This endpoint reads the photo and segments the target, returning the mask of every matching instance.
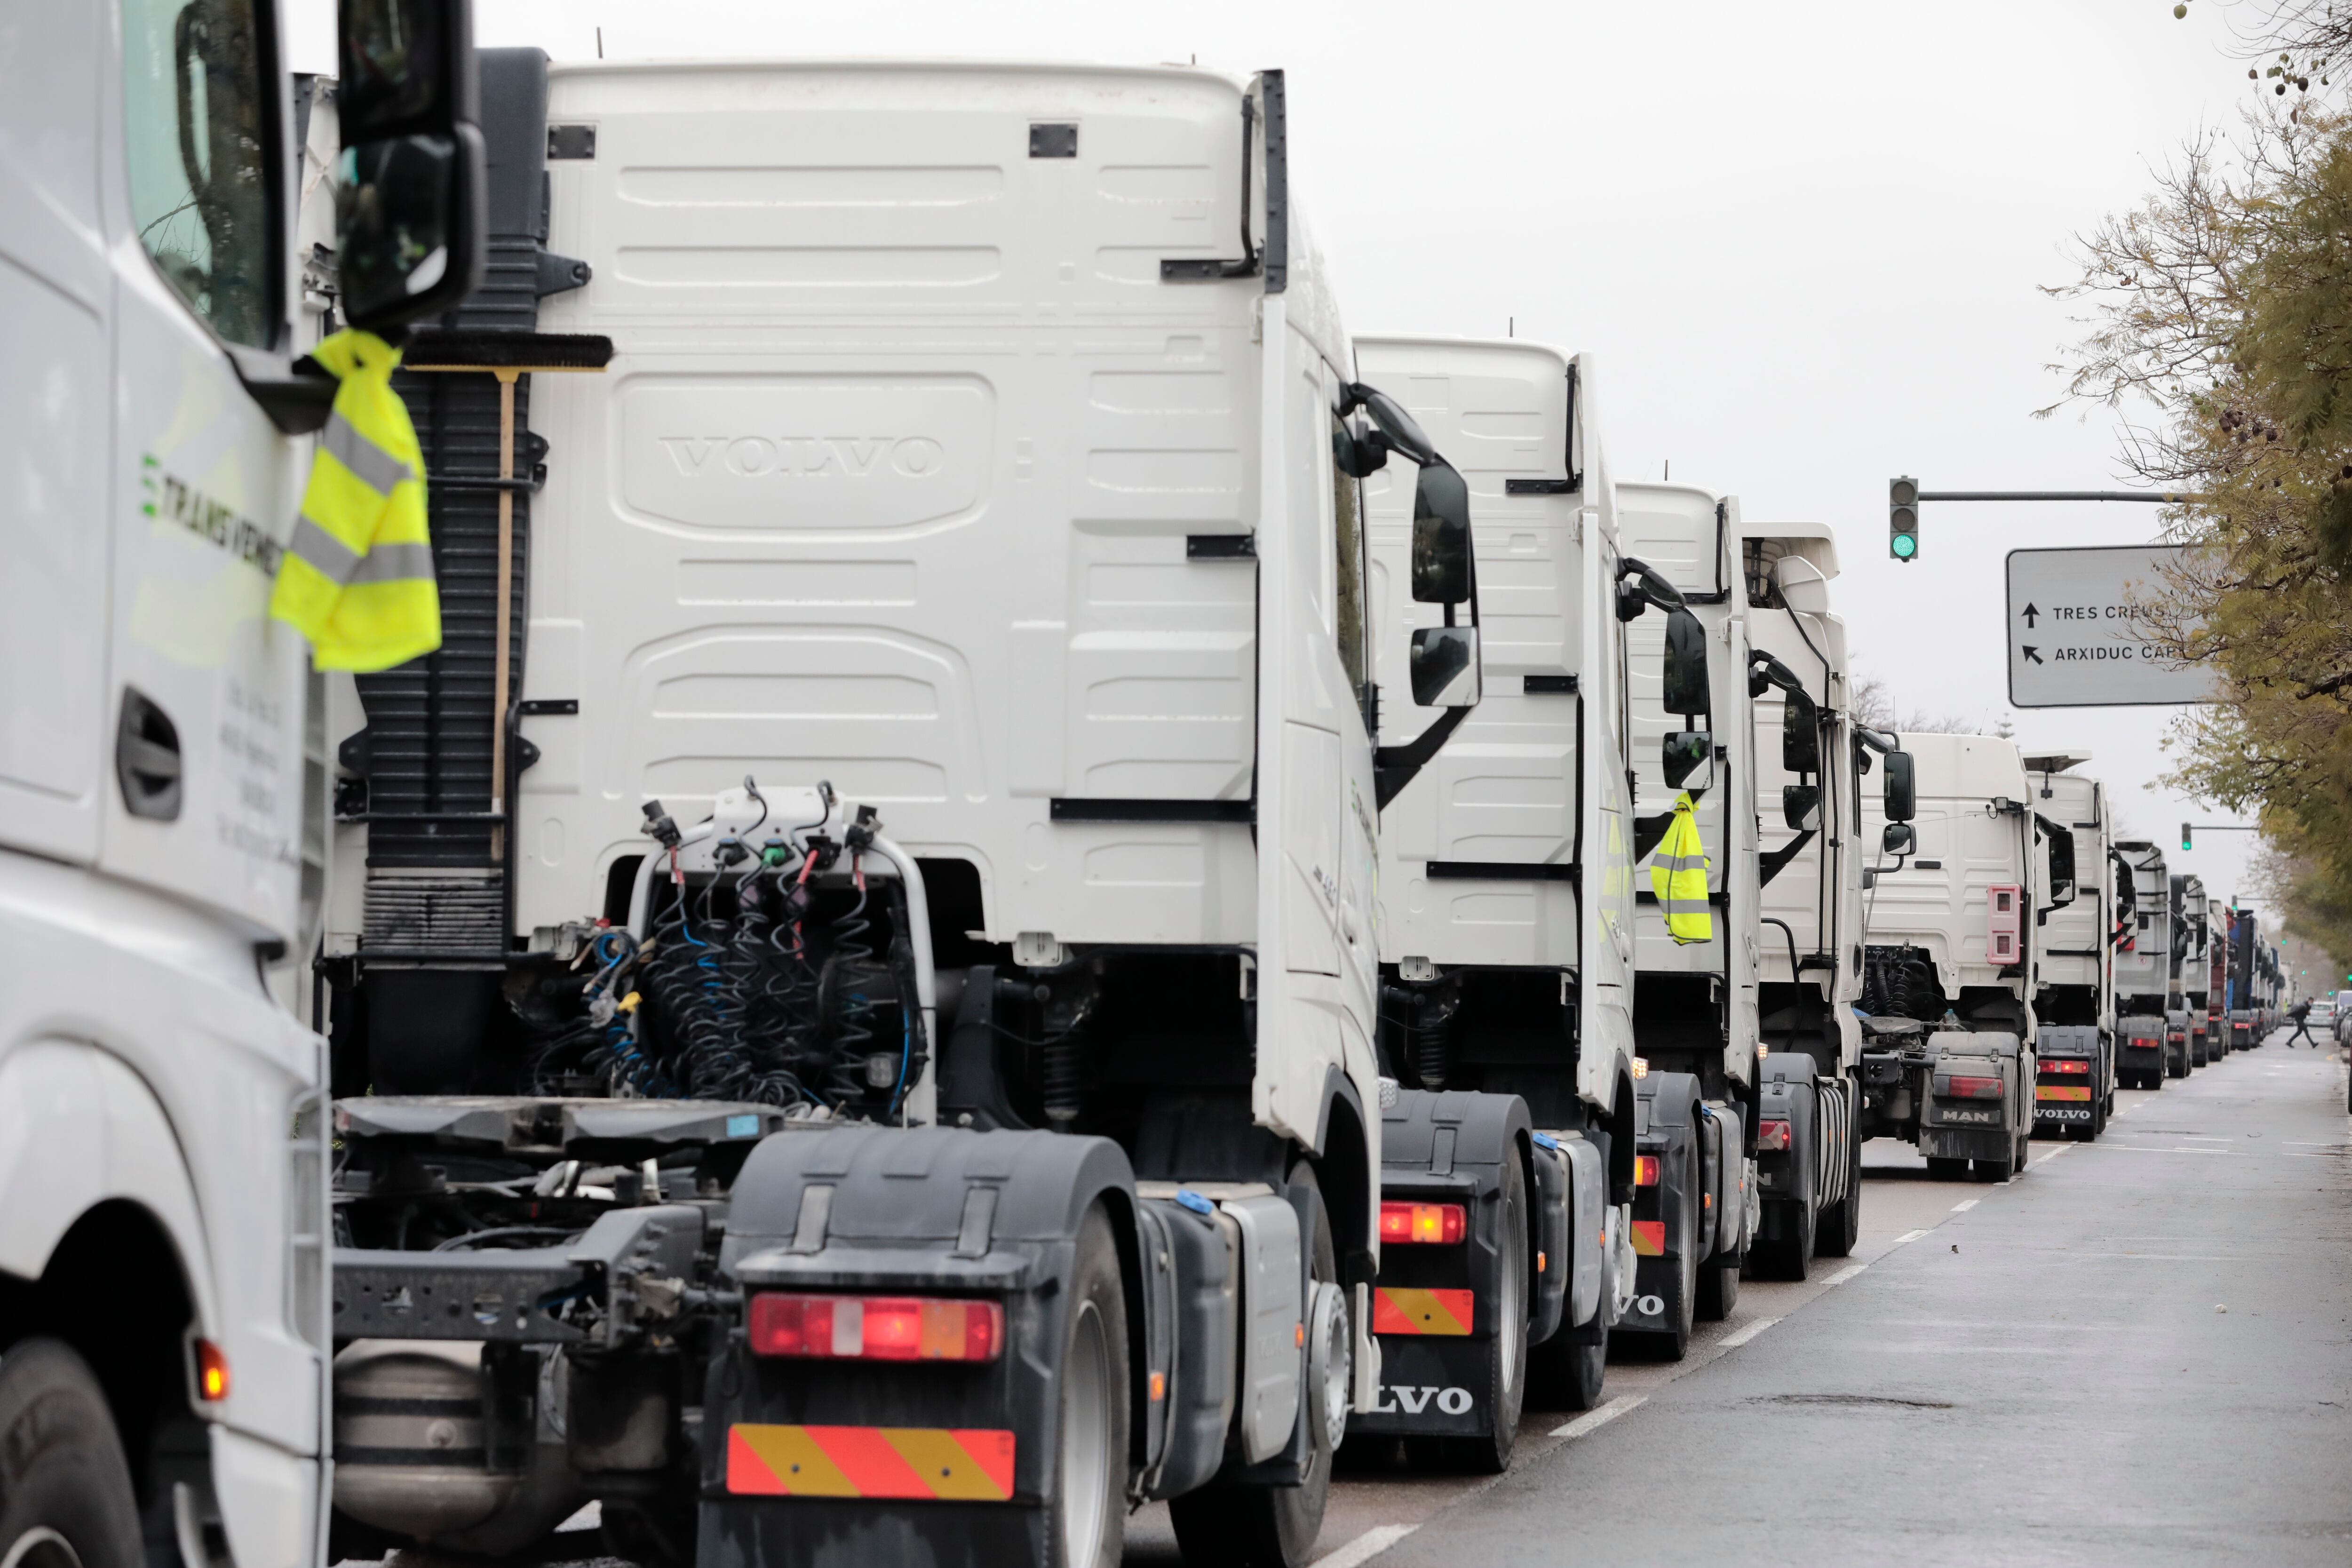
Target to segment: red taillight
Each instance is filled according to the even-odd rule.
[[[755,1354],[793,1358],[986,1362],[999,1358],[1003,1343],[1003,1310],[999,1303],[984,1300],[762,1293],[751,1299],[748,1327],[750,1345]]]
[[[1785,1120],[1765,1120],[1759,1122],[1756,1148],[1759,1152],[1783,1152],[1790,1148],[1792,1143],[1792,1125]]]
[[[2001,1079],[1994,1077],[1952,1076],[1937,1091],[1946,1098],[1972,1099],[2000,1099],[2002,1092]]]
[[[209,1340],[198,1339],[194,1342],[196,1384],[199,1399],[208,1403],[216,1403],[226,1398],[230,1391],[230,1370],[225,1352]]]
[[[1401,1202],[1385,1202],[1381,1205],[1379,1229],[1381,1241],[1392,1244],[1456,1244],[1466,1238],[1466,1208],[1462,1205]]]
[[[1661,1164],[1658,1156],[1646,1154],[1637,1154],[1635,1160],[1634,1179],[1637,1186],[1648,1187],[1659,1185],[1661,1173]]]
[[[2039,1065],[2042,1072],[2065,1075],[2087,1075],[2090,1070],[2090,1065],[2087,1061],[2043,1059]]]

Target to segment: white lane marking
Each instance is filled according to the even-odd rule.
[[[2343,1148],[2347,1146],[2343,1141],[2338,1141],[2323,1142],[2311,1141],[2286,1140],[2283,1142],[2305,1147],[2324,1148]]]
[[[2229,1149],[2200,1148],[2193,1147],[2166,1147],[2116,1144],[2105,1144],[2106,1148],[2134,1152],[2191,1153],[2209,1155],[2231,1155],[2235,1152]]]
[[[2044,1163],[2067,1154],[2082,1145],[2071,1142],[2057,1146],[2036,1158],[2029,1155],[2028,1169],[2034,1163]]]
[[[1865,1270],[1868,1267],[1868,1263],[1855,1263],[1848,1265],[1826,1279],[1823,1282],[1825,1286],[1836,1286],[1851,1279]]]
[[[1561,1438],[1579,1437],[1629,1412],[1646,1401],[1646,1395],[1622,1395],[1555,1429],[1550,1436]]]
[[[1925,1237],[1929,1233],[1925,1229],[1915,1229],[1896,1237],[1890,1245],[1890,1248],[1902,1246]]]
[[[592,1500],[554,1528],[557,1533],[573,1532],[601,1528],[601,1501]]]
[[[1748,1342],[1781,1320],[1778,1317],[1755,1320],[1728,1334],[1717,1342],[1720,1347],[1726,1349],[1734,1348]]]
[[[1950,1212],[1956,1214],[1967,1212],[1979,1205],[1982,1200],[1978,1198],[1971,1198],[1955,1205]]]
[[[1313,1560],[1313,1568],[1355,1568],[1412,1533],[1418,1528],[1417,1524],[1388,1524],[1375,1527],[1322,1557]]]
[[[2212,1135],[2175,1134],[2192,1142],[2205,1142],[2229,1143],[2234,1142],[2227,1138]]]

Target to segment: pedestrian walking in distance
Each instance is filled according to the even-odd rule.
[[[2291,1048],[2299,1041],[2308,1041],[2315,1050],[2320,1048],[2318,1042],[2308,1034],[2308,1020],[2312,1005],[2307,998],[2296,1002],[2290,1009],[2290,1016],[2295,1026],[2295,1032],[2287,1043]]]

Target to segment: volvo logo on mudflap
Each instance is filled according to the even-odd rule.
[[[1382,1384],[1380,1390],[1380,1398],[1368,1414],[1396,1414],[1419,1415],[1434,1404],[1436,1410],[1447,1415],[1459,1415],[1468,1413],[1474,1405],[1473,1395],[1465,1388],[1425,1385]]]

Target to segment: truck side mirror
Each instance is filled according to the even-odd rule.
[[[1890,822],[1885,828],[1881,844],[1885,852],[1900,858],[1911,854],[1916,847],[1916,831],[1908,822]]]
[[[1414,703],[1423,707],[1466,708],[1477,705],[1481,696],[1480,658],[1477,628],[1467,626],[1419,627],[1412,635],[1410,658],[1410,679]]]
[[[1783,710],[1781,757],[1784,771],[1803,775],[1821,772],[1819,706],[1804,690],[1787,691]]]
[[[1688,718],[1709,714],[1711,707],[1705,627],[1687,607],[1677,606],[1668,611],[1662,666],[1663,689],[1662,705],[1665,711]]]
[[[2076,876],[2074,837],[2072,832],[2062,828],[2049,837],[2049,858],[2051,872],[2050,897],[2053,907],[2072,904],[2074,897]]]
[[[1785,826],[1792,831],[1802,832],[1818,831],[1822,821],[1820,786],[1811,784],[1784,784],[1781,794]]]
[[[1670,787],[1700,790],[1712,787],[1713,738],[1710,731],[1696,730],[1668,733],[1662,738],[1662,766],[1665,784]]]
[[[336,189],[338,263],[344,316],[353,326],[382,331],[447,310],[476,290],[484,277],[487,190],[469,0],[341,0],[338,13],[339,70],[338,110],[343,145]]]
[[[1916,760],[1910,753],[1898,751],[1887,752],[1885,759],[1886,769],[1884,789],[1885,814],[1892,824],[1904,824],[1910,822],[1916,814],[1915,768]]]
[[[1412,546],[1412,596],[1414,602],[1452,605],[1467,602],[1473,595],[1473,563],[1467,484],[1458,471],[1432,453],[1432,460],[1421,467],[1417,482]]]

